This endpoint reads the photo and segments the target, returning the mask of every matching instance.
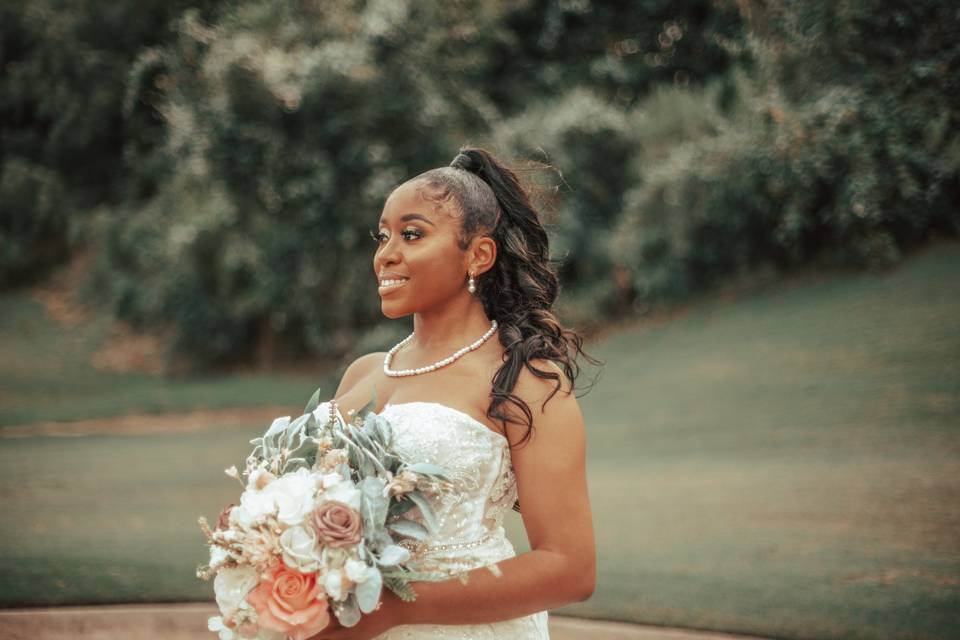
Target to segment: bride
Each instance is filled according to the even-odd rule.
[[[549,267],[547,235],[516,174],[484,149],[464,147],[449,166],[428,171],[397,187],[386,201],[374,236],[377,246],[373,261],[383,315],[395,319],[413,314],[413,333],[386,353],[371,353],[350,364],[330,405],[347,419],[375,394],[386,405],[374,408],[393,423],[397,450],[450,469],[456,490],[435,500],[436,536],[411,548],[416,563],[468,570],[468,581],[415,582],[416,602],[405,603],[384,589],[382,606],[349,629],[335,623],[310,640],[547,639],[547,610],[591,597],[595,583],[595,544],[585,474],[585,427],[572,385],[580,369],[574,358],[579,354],[596,363],[581,350],[582,338],[560,324],[550,309],[558,292],[558,280]],[[501,519],[517,500],[532,551],[517,555],[504,533]]]

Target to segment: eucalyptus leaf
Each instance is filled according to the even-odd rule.
[[[388,511],[388,517],[393,518],[401,516],[416,505],[405,496],[399,500],[392,502]]]
[[[406,519],[401,519],[387,525],[388,529],[400,535],[418,540],[422,540],[426,539],[429,533],[423,525],[414,521]]]
[[[289,458],[285,463],[283,472],[286,473],[290,471],[294,471],[299,466],[309,466],[306,459],[298,457],[296,458]]]
[[[374,611],[379,601],[380,595],[382,588],[382,577],[379,571],[374,569],[368,573],[368,577],[356,586],[356,592],[357,600],[360,610],[364,613],[370,613]]]
[[[310,413],[306,415],[309,415],[308,419],[305,425],[303,433],[308,436],[315,436],[319,434],[320,428],[319,423],[314,414]]]
[[[433,476],[445,479],[448,478],[449,473],[445,468],[429,463],[423,462],[419,462],[407,466],[406,469],[418,474]]]
[[[378,428],[381,434],[382,443],[387,449],[391,449],[393,445],[393,430],[392,426],[388,420],[382,416],[378,416],[377,422]]]
[[[365,538],[371,541],[380,541],[385,533],[385,525],[389,504],[389,499],[383,495],[384,485],[383,481],[375,477],[367,477],[358,485],[361,492],[361,513],[363,520]]]
[[[283,432],[289,424],[291,417],[289,416],[285,416],[276,418],[265,433],[264,438],[269,438]]]
[[[310,416],[308,413],[300,416],[287,427],[285,445],[287,449],[293,448],[295,437],[302,432],[303,428]]]
[[[310,413],[318,406],[321,390],[322,387],[318,387],[309,399],[303,413]]]
[[[342,626],[347,627],[355,626],[359,622],[361,615],[356,598],[351,593],[335,611],[335,615]]]
[[[410,552],[406,549],[397,545],[389,545],[382,550],[377,561],[379,565],[390,566],[396,566],[410,560]]]
[[[406,497],[413,501],[420,511],[427,528],[431,534],[436,534],[438,525],[434,514],[432,508],[426,498],[418,491],[413,491],[406,494]]]

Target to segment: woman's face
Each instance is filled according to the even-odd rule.
[[[397,188],[388,198],[384,206],[375,236],[378,243],[373,262],[383,314],[390,318],[396,318],[437,307],[459,295],[470,295],[467,291],[467,255],[457,244],[461,221],[460,217],[449,213],[453,208],[423,198],[417,190],[424,185],[419,182],[408,182]]]

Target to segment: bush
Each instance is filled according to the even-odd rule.
[[[168,39],[167,22],[188,4],[203,7],[216,3],[192,0],[149,0],[133,3],[110,0],[80,0],[67,3],[45,0],[0,3],[0,150],[0,171],[3,175],[2,212],[3,255],[0,259],[0,286],[10,286],[43,277],[47,269],[70,256],[73,241],[85,237],[86,213],[102,202],[118,202],[129,181],[123,150],[150,146],[160,124],[143,108],[122,109],[128,68],[141,49]]]
[[[738,100],[713,133],[675,148],[656,167],[645,157],[637,166],[642,178],[631,193],[613,245],[619,263],[630,273],[634,296],[642,298],[679,297],[710,286],[723,278],[767,266],[781,272],[809,263],[863,267],[891,264],[908,248],[927,241],[933,234],[960,235],[960,216],[955,205],[960,194],[960,114],[956,101],[956,69],[960,60],[960,26],[938,2],[926,2],[890,13],[877,3],[842,2],[831,5],[780,4],[746,5],[755,36],[751,40],[754,73],[737,76]],[[884,59],[885,52],[894,52],[895,64]]]
[[[46,268],[59,262],[67,255],[70,244],[70,216],[72,207],[62,183],[56,173],[19,158],[10,158],[0,168],[0,199],[5,213],[0,218],[0,283],[16,282],[21,283],[34,281],[43,275]]]
[[[173,351],[188,354],[199,367],[251,360],[342,355],[379,321],[379,302],[370,260],[374,246],[368,235],[391,188],[432,165],[446,164],[463,138],[463,132],[476,127],[479,103],[446,86],[443,76],[431,76],[428,61],[440,59],[436,51],[396,47],[426,29],[454,28],[459,17],[440,8],[405,13],[390,3],[347,3],[334,12],[318,5],[273,1],[241,4],[212,27],[188,12],[179,28],[179,40],[174,47],[148,52],[139,68],[161,70],[167,97],[161,107],[169,132],[159,161],[172,169],[148,202],[119,208],[102,220],[100,232],[106,251],[98,279],[109,284],[116,313],[142,326],[162,326],[174,329]]]
[[[518,158],[539,158],[556,169],[549,182],[539,186],[545,191],[555,190],[555,198],[547,198],[544,221],[551,239],[551,252],[559,267],[558,271],[565,291],[564,297],[591,294],[598,283],[608,281],[611,264],[607,247],[609,239],[622,208],[621,198],[631,184],[628,168],[634,145],[627,119],[622,110],[610,105],[588,90],[575,89],[560,97],[529,108],[523,114],[502,123],[493,134],[496,148]],[[554,211],[551,200],[560,202]],[[570,174],[564,173],[563,168],[571,168]],[[591,316],[596,317],[598,309],[593,309]],[[583,323],[590,318],[577,318]]]

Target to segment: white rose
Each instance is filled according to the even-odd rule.
[[[311,528],[300,526],[292,526],[283,532],[280,537],[280,543],[284,562],[288,567],[297,569],[303,573],[311,573],[317,571],[321,560],[317,554],[317,533]]]
[[[214,584],[215,598],[222,614],[228,617],[232,617],[234,613],[245,600],[247,594],[259,584],[259,578],[256,570],[249,566],[241,566],[234,568],[221,568],[215,577]]]
[[[237,524],[248,529],[276,511],[276,505],[273,496],[263,491],[248,490],[241,493],[240,504],[230,511],[231,524]]]
[[[359,512],[361,507],[361,492],[350,482],[340,482],[325,490],[319,495],[319,500],[323,502],[328,501],[336,501],[344,504]]]
[[[296,471],[282,476],[268,484],[259,493],[267,496],[274,501],[277,509],[277,518],[280,523],[289,526],[302,524],[305,518],[313,511],[315,504],[314,498],[318,487],[318,477],[305,468],[301,468]]]

